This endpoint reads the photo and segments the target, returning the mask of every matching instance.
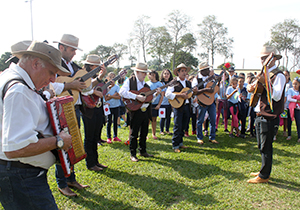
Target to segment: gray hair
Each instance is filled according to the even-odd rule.
[[[20,58],[19,63],[24,65],[26,62],[31,61],[32,61],[37,58],[39,59],[38,61],[44,69],[46,66],[45,61],[38,57],[33,55],[25,54]]]

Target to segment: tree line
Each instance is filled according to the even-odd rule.
[[[232,60],[234,54],[232,50],[233,48],[234,38],[228,36],[228,29],[223,23],[219,23],[216,16],[212,15],[206,16],[199,25],[197,24],[199,30],[195,33],[191,32],[191,18],[177,10],[168,14],[166,24],[162,26],[154,27],[150,24],[150,17],[144,15],[140,17],[135,21],[133,29],[126,44],[120,43],[116,43],[112,46],[99,45],[93,50],[83,56],[81,61],[76,62],[80,64],[85,59],[88,54],[96,54],[100,56],[103,62],[112,54],[117,54],[120,58],[117,62],[118,70],[120,66],[119,60],[127,56],[132,67],[137,60],[137,55],[141,54],[143,61],[147,63],[150,68],[156,70],[160,70],[165,68],[174,69],[176,65],[183,62],[188,66],[196,69],[200,60],[209,62],[213,67],[215,55],[219,55],[224,57],[224,64],[229,57]],[[297,19],[287,19],[280,23],[276,24],[270,29],[271,35],[271,39],[264,45],[271,45],[276,47],[285,58],[281,68],[290,70],[300,66],[300,48],[299,35],[300,27]],[[8,51],[0,57],[0,70],[3,70],[9,66],[5,62],[11,55]],[[198,53],[196,58],[194,53],[197,48]],[[290,61],[292,64],[290,69],[287,69]],[[150,61],[147,57],[151,57]]]

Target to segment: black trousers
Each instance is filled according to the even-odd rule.
[[[149,119],[147,111],[146,112],[142,112],[140,109],[136,111],[135,110],[134,114],[131,114],[131,122],[130,127],[132,130],[132,132],[130,138],[130,143],[129,145],[131,156],[136,156],[136,150],[138,145],[137,142],[137,138],[139,138],[139,147],[140,153],[145,153],[146,151],[146,138],[148,133]]]
[[[98,141],[100,138],[101,131],[103,126],[103,108],[102,106],[99,108],[94,108],[94,112],[91,118],[82,115],[82,117],[84,125],[84,131],[85,135],[84,142],[84,147],[87,155],[86,160],[86,164],[87,168],[90,168],[94,166],[98,163],[98,158],[97,145]]]
[[[265,179],[269,178],[271,173],[272,167],[273,145],[272,147],[273,142],[273,138],[274,136],[277,132],[279,124],[279,117],[273,120],[266,120],[265,118],[261,117],[257,117],[255,121],[256,133],[257,141],[259,150],[260,150],[262,161],[259,177]]]

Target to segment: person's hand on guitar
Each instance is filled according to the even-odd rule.
[[[136,101],[137,100],[141,102],[144,102],[146,99],[146,97],[142,95],[137,95],[136,97]]]
[[[159,95],[161,92],[161,88],[157,88],[156,91],[155,96]]]
[[[72,136],[69,134],[63,131],[61,131],[58,135],[63,139],[64,143],[64,144],[62,148],[63,149],[66,151],[68,151],[71,147],[72,140]]]
[[[214,92],[214,88],[210,87],[209,88],[205,88],[204,87],[203,92],[213,93]]]
[[[102,98],[103,98],[103,96],[102,92],[94,89],[93,94],[94,94],[99,97]]]
[[[67,86],[67,89],[72,89],[80,91],[82,91],[82,90],[87,88],[86,84],[84,83],[86,82],[81,82],[80,79],[77,79],[69,83],[66,83],[65,86]]]
[[[260,73],[259,75],[258,73],[257,79],[260,83],[264,85],[265,83],[265,79],[264,74]]]
[[[175,97],[180,97],[184,99],[189,99],[189,95],[185,92],[184,92],[180,94],[175,95],[177,96]]]
[[[101,69],[98,76],[98,79],[101,80],[103,79],[107,72],[107,70],[104,64],[102,64],[101,67]]]

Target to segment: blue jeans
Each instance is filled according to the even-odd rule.
[[[15,209],[42,209],[40,210],[49,209],[58,209],[51,191],[47,182],[47,169],[31,168],[20,168],[12,167],[8,164],[6,165],[0,165],[0,200],[2,205],[6,210]]]
[[[208,111],[210,123],[210,131],[209,140],[215,140],[215,136],[216,126],[215,127],[216,119],[216,107],[215,103],[213,103],[210,105],[205,107],[199,106],[198,108],[198,112],[197,129],[197,139],[199,140],[203,140],[203,129],[202,124],[203,124],[206,111]]]
[[[174,108],[174,127],[173,129],[174,133],[172,139],[172,145],[173,149],[177,149],[182,146],[183,146],[183,142],[184,130],[189,119],[190,113],[189,104],[185,105],[179,109]]]

